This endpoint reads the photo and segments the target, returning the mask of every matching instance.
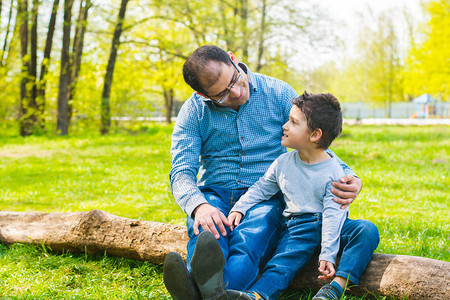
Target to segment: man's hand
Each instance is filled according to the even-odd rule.
[[[194,217],[195,221],[193,226],[194,232],[197,236],[199,233],[199,225],[201,225],[204,231],[210,231],[214,235],[216,239],[220,239],[220,235],[216,228],[216,224],[220,231],[223,236],[226,236],[227,232],[224,226],[231,227],[231,223],[227,219],[224,214],[214,207],[209,204],[205,203],[198,206],[194,211]]]
[[[341,209],[345,209],[355,200],[362,188],[362,180],[359,178],[352,175],[346,175],[341,178],[339,182],[333,182],[332,185],[336,188],[332,188],[331,191],[336,197],[332,199],[341,205]]]
[[[326,280],[332,278],[335,274],[335,268],[333,263],[326,261],[320,261],[318,271],[323,275],[318,276],[319,280],[320,279]]]
[[[228,221],[230,222],[232,226],[231,228],[232,230],[237,226],[239,225],[242,218],[243,218],[243,214],[239,212],[235,211],[234,211],[230,213],[228,217]]]

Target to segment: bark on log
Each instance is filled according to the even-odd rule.
[[[88,212],[60,213],[42,213],[0,212],[0,241],[6,244],[11,244],[16,242],[38,244],[43,243],[54,251],[86,252],[90,254],[105,252],[112,255],[147,261],[157,264],[163,263],[166,254],[171,251],[176,251],[185,257],[188,238],[185,227],[161,223],[123,218],[98,210],[93,210]],[[422,299],[437,300],[450,299],[450,263],[426,258],[400,255],[375,254],[362,277],[359,286],[350,288],[350,294],[361,295],[365,294],[383,296],[393,296],[400,299]],[[318,280],[317,259],[313,258],[306,268],[295,278],[291,285],[292,289],[308,289],[317,290],[323,285],[323,281]]]

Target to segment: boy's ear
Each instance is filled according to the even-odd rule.
[[[322,130],[320,128],[316,128],[318,129],[314,129],[311,133],[310,136],[310,140],[311,142],[315,142],[319,141],[322,136]]]

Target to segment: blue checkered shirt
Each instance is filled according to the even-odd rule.
[[[248,188],[262,176],[276,158],[288,150],[281,145],[281,138],[283,134],[282,125],[287,122],[292,104],[291,100],[298,95],[294,89],[283,81],[267,76],[251,72],[247,66],[241,63],[241,68],[249,75],[250,95],[249,100],[236,111],[230,108],[218,106],[210,100],[195,93],[184,103],[178,115],[172,137],[171,153],[172,157],[172,166],[170,174],[170,181],[173,195],[180,206],[188,215],[192,215],[193,210],[199,205],[207,202],[198,186],[210,185],[231,189]],[[346,173],[354,174],[344,163],[343,167]]]

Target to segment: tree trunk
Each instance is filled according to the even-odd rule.
[[[92,254],[107,251],[107,254],[141,260],[149,261],[155,264],[162,264],[166,255],[170,251],[180,252],[185,257],[186,242],[188,238],[185,227],[153,222],[136,220],[119,217],[99,210],[93,210],[89,212],[59,213],[33,213],[11,212],[0,212],[0,241],[9,244],[18,242],[31,243],[38,243],[43,242],[54,251],[59,252],[65,250],[76,252],[85,252]]]
[[[16,38],[18,34],[20,37],[20,25],[18,24],[20,20],[19,19],[18,14],[16,14],[16,19],[13,26],[12,30],[7,31],[6,34],[9,36],[8,32],[13,34],[12,35],[11,39],[10,37],[9,42],[7,41],[5,36],[5,42],[3,46],[3,62],[2,67],[8,67],[8,62],[10,61],[10,57],[14,54],[11,53],[14,52],[15,47],[18,42],[20,42],[20,38]],[[10,14],[8,20],[12,21],[12,6],[15,0],[11,0],[11,6]],[[7,28],[10,28],[9,24]]]
[[[64,213],[40,213],[0,212],[0,241],[7,244],[18,243],[39,244],[43,243],[54,251],[69,251],[92,254],[101,253],[148,261],[155,264],[161,264],[169,251],[176,251],[186,258],[186,246],[188,239],[185,227],[155,222],[136,220],[119,217],[97,210],[86,212]],[[400,255],[374,254],[366,270],[362,275],[359,286],[350,288],[350,293],[357,295],[366,294],[384,296],[394,296],[400,299],[418,299],[437,300],[450,299],[450,263],[426,258]],[[317,290],[323,285],[323,281],[318,280],[317,261],[317,255],[296,277],[291,284],[292,289],[308,289]]]
[[[0,67],[4,67],[6,64],[6,62],[4,56],[7,51],[8,47],[8,43],[12,18],[13,6],[14,0],[11,0],[10,5],[10,7],[8,17],[8,21],[6,27],[5,33],[5,37],[2,49],[0,53]],[[1,1],[0,3],[0,9],[1,7]],[[1,14],[1,9],[0,11],[0,16]]]
[[[20,110],[19,114],[20,122],[20,136],[28,136],[33,133],[34,121],[33,117],[35,114],[33,104],[31,100],[31,91],[28,84],[30,77],[30,61],[28,57],[28,0],[20,0],[18,8],[17,19],[20,25],[21,54],[22,62],[20,93]]]
[[[36,101],[36,89],[37,67],[37,42],[38,44],[37,29],[38,7],[39,5],[38,0],[33,0],[32,15],[31,22],[30,45],[30,62],[29,77],[29,81],[31,81],[30,90],[30,104],[33,108],[33,113],[32,117],[33,121],[33,126],[37,124],[38,117],[39,113]]]
[[[103,136],[108,133],[110,129],[111,122],[110,107],[110,95],[113,78],[114,67],[117,55],[117,51],[120,43],[120,38],[122,31],[122,27],[125,15],[128,0],[122,0],[116,25],[111,46],[110,54],[107,66],[104,82],[104,86],[102,94],[101,107],[101,126],[100,131]]]
[[[240,16],[241,20],[240,24],[242,37],[242,61],[247,62],[248,62],[249,50],[249,42],[250,38],[248,32],[248,0],[241,0],[240,3],[241,7],[240,8],[241,11]]]
[[[170,89],[164,88],[163,88],[165,103],[165,112],[166,122],[167,124],[171,124],[172,118],[171,120],[172,116],[173,105],[174,93],[173,88],[168,88]]]
[[[226,10],[227,4],[225,0],[221,0],[220,2],[221,20],[222,28],[224,32],[223,37],[223,38],[226,44],[226,50],[231,50],[235,51],[232,46],[233,36],[230,32],[229,26],[228,28],[229,23],[226,16]]]
[[[29,66],[28,62],[26,58],[28,51],[28,23],[27,8],[28,10],[27,0],[20,0],[18,4],[17,21],[20,25],[20,35],[21,49],[22,67],[22,71],[20,89],[20,117],[22,117],[24,113],[24,109],[26,109],[24,103],[26,100],[26,85],[28,78],[28,72]]]
[[[69,122],[68,105],[67,92],[68,84],[71,72],[71,66],[69,49],[70,45],[71,17],[71,13],[74,0],[64,0],[64,15],[63,36],[61,56],[61,61],[58,98],[57,105],[57,132],[61,135],[67,135],[68,133]]]
[[[262,0],[261,15],[260,26],[259,30],[258,43],[257,60],[256,67],[256,72],[260,72],[262,67],[262,60],[264,49],[264,39],[266,27],[266,13],[267,7],[266,0]]]
[[[45,93],[47,81],[48,68],[50,61],[53,38],[55,27],[57,12],[59,5],[59,0],[54,0],[52,11],[49,23],[46,41],[44,51],[44,56],[41,65],[41,69],[37,86],[37,93],[36,101],[38,106],[40,119],[38,121],[40,127],[44,130],[45,128]]]
[[[92,5],[90,0],[84,0],[80,2],[80,7],[79,14],[77,22],[75,34],[72,53],[73,61],[71,74],[70,79],[68,85],[68,90],[67,95],[69,106],[68,105],[69,117],[69,123],[71,119],[73,112],[73,107],[72,102],[76,85],[78,78],[79,71],[81,66],[81,60],[83,51],[84,39],[85,34],[87,25],[88,11]]]

